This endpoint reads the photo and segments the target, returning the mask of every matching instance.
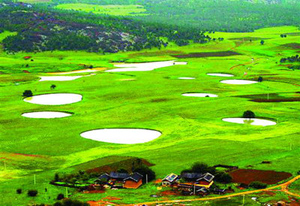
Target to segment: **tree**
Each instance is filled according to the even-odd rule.
[[[263,81],[263,77],[260,76],[258,79],[258,82],[262,82]]]
[[[61,193],[57,195],[57,200],[60,200],[64,199],[64,194]]]
[[[143,175],[143,180],[144,184],[146,181],[147,176],[148,178],[148,182],[149,182],[155,179],[156,177],[156,175],[154,171],[150,168],[145,166],[142,166],[137,168],[132,172],[137,172],[142,175]]]
[[[22,192],[22,188],[21,190],[20,188],[16,190],[16,192],[17,194],[21,194]]]
[[[225,184],[227,184],[232,182],[232,178],[228,173],[224,172],[217,172],[215,175],[215,180],[218,182]]]
[[[267,187],[267,184],[257,181],[253,181],[255,182],[251,182],[249,185],[249,187],[251,187],[257,189],[263,189]]]
[[[32,97],[33,95],[32,91],[30,90],[25,90],[23,93],[23,97]]]
[[[249,110],[245,111],[243,114],[243,118],[255,118],[255,116],[254,112],[253,112]]]
[[[265,41],[263,40],[261,40],[260,44],[263,45],[264,45]]]
[[[192,168],[192,172],[197,173],[208,173],[206,172],[213,174],[217,173],[216,172],[216,169],[213,167],[209,167],[207,164],[203,163],[197,162],[193,164]]]
[[[37,196],[38,192],[37,190],[29,190],[27,194],[29,195],[27,196],[33,197]]]
[[[55,89],[56,87],[57,86],[53,84],[49,87],[52,89]]]

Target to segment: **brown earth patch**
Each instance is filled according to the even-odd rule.
[[[121,198],[109,196],[102,199],[105,200],[111,200],[109,201],[117,200],[121,200]]]
[[[166,56],[164,55],[170,56],[170,54],[177,55],[184,54],[180,51],[177,51],[168,50],[164,51],[150,52],[148,52],[138,53],[129,55],[129,57],[143,56],[148,57],[159,56],[163,56],[161,55]]]
[[[244,41],[248,41],[253,40],[251,41],[260,40],[265,40],[270,38],[266,38],[252,37],[243,37],[241,38],[230,38],[227,40],[231,40]]]
[[[287,43],[289,44],[284,44],[279,47],[282,47],[292,49],[296,49],[294,50],[300,49],[300,43]]]
[[[268,184],[275,184],[288,178],[292,176],[292,174],[285,172],[279,172],[268,170],[263,170],[243,169],[239,169],[229,173],[232,178],[233,178],[233,182],[238,183],[250,184],[252,182],[257,181],[262,182]]]
[[[176,191],[166,190],[168,191],[163,191],[159,194],[162,196],[180,196],[180,192]]]
[[[218,52],[206,52],[196,53],[192,53],[180,55],[172,55],[173,57],[180,58],[197,58],[214,57],[224,57],[238,55],[242,55],[242,54],[232,51],[220,51]]]
[[[295,102],[300,101],[300,95],[296,92],[294,93],[279,93],[261,94],[249,95],[237,96],[235,97],[247,98],[252,99],[249,101],[258,102]],[[288,96],[283,96],[280,94],[285,94]]]

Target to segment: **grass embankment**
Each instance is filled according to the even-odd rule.
[[[58,192],[65,192],[64,188],[53,187],[48,184],[53,178],[55,172],[71,172],[74,165],[113,155],[138,157],[143,158],[154,164],[153,168],[160,179],[170,172],[179,173],[182,169],[189,168],[195,161],[202,161],[211,165],[220,164],[235,165],[242,168],[251,165],[253,169],[264,169],[290,172],[294,174],[299,170],[299,111],[300,107],[298,102],[257,103],[236,96],[289,92],[293,93],[299,90],[299,71],[293,71],[278,64],[280,58],[293,55],[299,51],[296,49],[282,50],[282,45],[293,43],[300,43],[297,36],[280,37],[281,33],[300,32],[294,26],[259,30],[253,33],[214,33],[215,37],[225,37],[223,42],[218,41],[203,45],[195,44],[184,47],[173,46],[166,49],[102,55],[80,52],[46,52],[34,54],[17,53],[16,55],[0,53],[1,71],[8,74],[18,72],[18,86],[13,78],[8,82],[9,75],[0,75],[0,100],[1,104],[0,128],[1,150],[13,156],[7,159],[1,158],[2,165],[0,193],[6,195],[1,197],[2,205],[22,205],[32,200],[24,195],[15,195],[16,188],[30,189],[37,188],[40,193],[34,201],[48,203],[53,203]],[[182,61],[188,61],[188,65],[177,65],[146,72],[107,73],[99,72],[95,75],[68,82],[49,82],[27,81],[28,77],[37,79],[40,73],[81,69],[83,64],[99,67],[112,67],[111,61],[125,60],[131,62],[166,60],[175,59],[171,55],[185,53],[228,51],[230,50],[243,54],[235,56],[179,59]],[[143,144],[131,145],[121,145],[92,141],[80,137],[80,132],[101,128],[121,128],[147,128],[162,131],[162,136],[154,141]],[[30,104],[23,101],[21,95],[26,89],[30,89],[36,94],[65,92],[83,94],[83,101],[74,104],[61,106],[45,106]],[[123,199],[118,201],[127,203],[152,201],[149,195],[158,191],[154,185],[147,185],[138,190],[128,190],[110,191],[100,195],[75,193],[73,197],[85,200],[100,199],[105,196],[117,196]],[[261,117],[276,119],[279,123],[275,126],[265,127],[227,123],[221,120],[226,117],[240,117],[245,110],[251,110]],[[28,119],[20,115],[25,112],[46,110],[75,112],[71,117],[59,119]],[[256,79],[263,76],[264,82],[246,86],[221,84],[220,79]],[[24,163],[14,153],[48,156],[52,160],[48,168],[49,160],[35,161],[23,160],[29,165],[21,167]],[[197,98],[180,96],[186,92],[206,92],[218,94],[220,98]],[[235,77],[227,78],[206,76],[208,72],[233,73]],[[255,41],[230,40],[230,38],[257,37]],[[176,80],[182,76],[196,77],[196,80]],[[37,174],[37,184],[33,185],[33,173]],[[35,61],[24,60],[23,56],[31,56]],[[260,38],[267,38],[264,45],[260,45]],[[271,161],[271,165],[261,164],[262,161]],[[55,90],[50,89],[51,83],[57,86]],[[132,77],[136,81],[121,81]],[[49,192],[44,192],[46,186]],[[26,70],[31,73],[22,73]]]

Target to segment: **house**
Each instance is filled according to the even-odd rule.
[[[134,173],[128,177],[124,179],[124,188],[136,189],[140,187],[143,183],[143,175],[140,175],[142,174],[135,172],[137,173]]]
[[[213,182],[214,177],[213,175],[209,173],[206,173],[204,174],[199,178],[196,180],[195,185],[206,188],[207,189],[209,189],[214,182],[214,180]]]
[[[173,186],[173,185],[178,183],[179,176],[173,173],[172,173],[168,175],[162,180],[162,186]]]
[[[95,179],[95,183],[100,184],[104,184],[108,183],[111,177],[106,173],[105,173],[101,175],[100,175],[96,181]]]
[[[112,181],[122,181],[130,176],[128,173],[111,172],[110,175],[109,175]]]

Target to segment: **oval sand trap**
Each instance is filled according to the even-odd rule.
[[[98,130],[94,130],[81,133],[81,136],[88,139],[105,142],[109,143],[126,144],[132,144],[145,143],[153,140],[161,136],[161,133],[157,131],[153,130],[141,129],[100,129]]]
[[[219,96],[215,94],[203,93],[186,93],[182,94],[182,96],[195,97],[217,97]]]
[[[233,77],[234,75],[233,74],[219,73],[207,73],[207,75],[212,76],[225,77]]]
[[[223,118],[225,119],[221,119],[224,121],[234,123],[242,124],[246,124],[260,126],[269,126],[276,125],[276,122],[268,120],[255,118],[250,118],[252,119],[246,118]]]
[[[184,80],[193,80],[197,78],[193,77],[180,77],[177,79]]]
[[[238,85],[242,85],[253,84],[258,83],[257,81],[247,80],[222,80],[221,83],[229,84]]]
[[[42,78],[38,81],[69,81],[77,79],[83,77],[81,76],[42,76],[39,78]]]
[[[49,94],[39,95],[31,97],[25,98],[24,101],[30,103],[44,105],[60,105],[69,104],[81,101],[82,99],[82,95],[76,94],[64,93],[60,93],[58,94]]]
[[[117,64],[113,66],[118,67],[120,67],[117,69],[113,69],[107,70],[104,72],[125,72],[144,71],[151,71],[160,68],[176,65],[186,65],[187,63],[188,62],[183,62],[167,61],[164,61],[160,62],[154,62],[140,63],[122,64]]]
[[[48,119],[57,118],[61,118],[71,116],[71,114],[70,113],[60,112],[54,112],[44,111],[42,112],[36,112],[26,113],[22,114],[23,117],[34,118],[41,118]]]

